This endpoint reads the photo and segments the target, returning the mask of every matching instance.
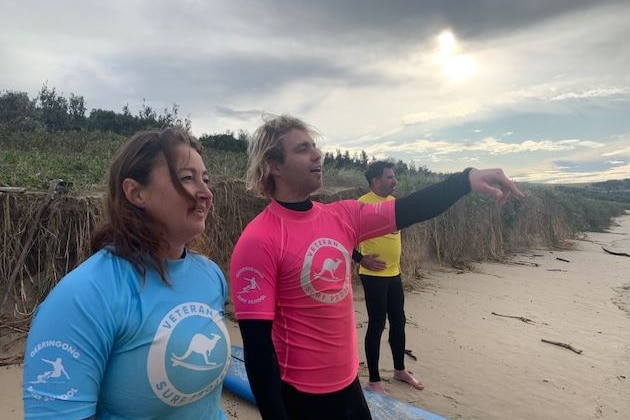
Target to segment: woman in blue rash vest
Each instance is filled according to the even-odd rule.
[[[224,305],[227,294],[225,278],[215,263],[186,248],[190,240],[204,231],[208,213],[213,206],[213,196],[208,186],[208,173],[201,157],[201,147],[198,141],[183,130],[169,129],[139,132],[123,146],[111,164],[104,222],[92,236],[92,255],[61,280],[38,308],[26,343],[23,388],[25,418],[104,419],[170,419],[199,418],[221,420],[226,418],[221,405],[220,396],[230,354],[229,336],[223,320]]]

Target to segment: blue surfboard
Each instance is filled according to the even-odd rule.
[[[443,417],[424,410],[411,404],[367,390],[363,390],[372,415],[373,420],[448,420]],[[239,396],[256,405],[254,396],[250,388],[244,363],[244,353],[242,347],[233,345],[231,349],[232,355],[231,362],[226,376],[224,382],[224,387]]]
[[[255,398],[249,384],[244,362],[244,351],[242,347],[233,345],[231,347],[231,359],[227,374],[224,380],[224,387],[226,388],[235,394],[245,399],[253,404],[256,404]]]

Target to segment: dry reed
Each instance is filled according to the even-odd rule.
[[[25,334],[34,310],[59,280],[89,255],[90,235],[102,214],[101,198],[96,196],[56,195],[41,193],[0,193],[0,297],[5,302],[0,309],[0,352],[3,342]],[[464,268],[472,261],[500,260],[510,251],[524,248],[557,246],[572,233],[562,210],[547,202],[540,196],[533,194],[526,199],[501,209],[491,202],[472,195],[461,200],[441,216],[403,230],[403,248],[402,269],[407,288],[420,274],[420,270],[434,263]],[[191,248],[208,256],[219,264],[227,276],[231,251],[241,232],[248,222],[266,206],[267,201],[248,194],[242,181],[233,179],[217,182],[214,187],[215,203],[213,212],[209,216],[206,231],[191,244]],[[364,187],[337,191],[324,191],[313,198],[323,202],[359,197],[365,191]]]

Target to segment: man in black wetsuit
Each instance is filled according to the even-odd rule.
[[[365,337],[365,351],[369,375],[368,389],[381,394],[387,394],[380,377],[379,368],[380,344],[386,321],[389,320],[389,341],[394,365],[394,379],[405,382],[419,390],[424,389],[424,384],[405,369],[404,361],[406,336],[405,332],[404,293],[400,265],[402,246],[400,230],[361,242],[359,249],[353,255],[353,259],[360,264],[359,275],[364,289],[366,306],[368,314],[368,326]],[[366,203],[377,203],[396,199],[393,195],[397,182],[393,163],[388,161],[375,161],[370,163],[364,174],[371,190],[357,200]]]

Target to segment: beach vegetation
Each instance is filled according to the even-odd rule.
[[[0,93],[0,330],[18,334],[25,333],[36,306],[65,274],[89,256],[90,235],[102,216],[102,197],[107,168],[116,151],[131,133],[139,129],[172,125],[190,129],[190,122],[179,117],[177,105],[159,115],[146,102],[136,116],[126,108],[121,112],[92,110],[88,115],[83,97],[72,95],[66,98],[45,85],[35,100],[20,92]],[[519,183],[527,197],[521,200],[510,200],[500,208],[493,200],[473,194],[466,196],[439,217],[404,230],[402,267],[406,282],[413,282],[422,277],[424,271],[438,265],[467,269],[482,261],[504,261],[513,253],[531,249],[568,247],[571,240],[589,231],[604,231],[630,207],[630,179],[577,186],[556,186]],[[268,202],[247,192],[243,180],[247,161],[245,153],[249,135],[246,131],[226,132],[199,136],[205,148],[203,157],[212,179],[215,202],[205,233],[196,239],[192,247],[213,259],[227,272],[231,250],[244,227]],[[325,153],[324,188],[313,197],[317,200],[328,201],[358,197],[368,190],[362,171],[372,159],[364,152],[352,155],[345,150]],[[398,161],[396,165],[399,195],[436,182],[449,175],[432,172],[426,168]]]

